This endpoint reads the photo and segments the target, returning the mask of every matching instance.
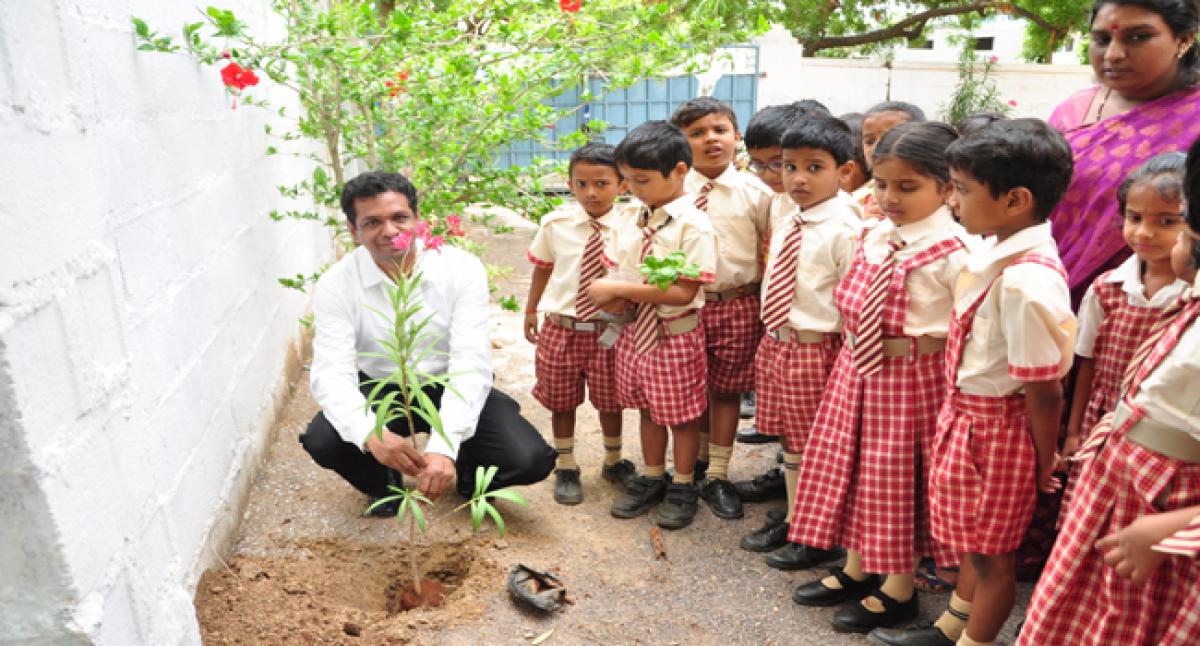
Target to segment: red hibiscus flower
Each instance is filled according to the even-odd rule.
[[[1008,105],[1015,108],[1018,104],[1016,100],[1008,100]]]
[[[238,90],[242,90],[246,87],[256,85],[259,81],[259,79],[252,70],[243,68],[235,62],[231,62],[220,70],[220,75],[225,86]]]
[[[559,0],[560,9],[565,12],[575,13],[580,11],[582,6],[582,0]]]

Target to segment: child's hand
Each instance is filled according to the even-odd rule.
[[[876,201],[872,199],[863,207],[864,216],[864,220],[882,220],[884,216],[882,209]]]
[[[608,311],[605,306],[619,297],[618,291],[623,282],[610,279],[601,278],[593,281],[588,288],[588,295],[597,306]]]
[[[528,342],[536,345],[538,338],[538,321],[536,312],[526,312],[524,319],[524,335]]]
[[[1144,583],[1167,558],[1168,554],[1152,551],[1152,547],[1173,534],[1176,528],[1167,521],[1164,514],[1151,514],[1140,517],[1128,526],[1095,542],[1095,548],[1103,553],[1103,559],[1106,564],[1113,567],[1118,576],[1129,579],[1138,584]]]
[[[1065,440],[1061,451],[1062,461],[1065,462],[1069,460],[1079,449],[1081,445],[1081,437],[1077,434],[1068,434]]]
[[[1056,453],[1052,453],[1048,459],[1044,459],[1039,456],[1038,465],[1037,485],[1040,492],[1047,493],[1054,493],[1062,488],[1062,481],[1056,476],[1056,472],[1061,462],[1061,456]]]
[[[616,316],[620,316],[626,313],[633,305],[633,303],[627,299],[621,298],[617,298],[604,305],[601,309],[605,312]]]

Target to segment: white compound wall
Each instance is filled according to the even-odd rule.
[[[279,197],[275,187],[307,175],[307,165],[289,157],[264,157],[266,112],[251,108],[231,109],[215,68],[199,66],[186,56],[136,53],[129,17],[138,14],[160,30],[176,34],[182,22],[199,20],[196,3],[154,0],[0,0],[0,644],[194,644],[200,642],[192,604],[194,584],[236,522],[239,503],[286,385],[285,366],[294,363],[306,297],[279,287],[276,277],[314,270],[329,256],[330,242],[318,225],[273,223],[265,215],[272,209],[297,208]],[[259,35],[279,34],[268,0],[225,0]]]

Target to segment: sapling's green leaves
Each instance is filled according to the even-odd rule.
[[[500,489],[502,490],[491,491],[486,494],[488,497],[501,499],[509,501],[519,505],[526,506],[529,504],[527,499],[523,495],[516,491],[511,489]]]
[[[477,497],[470,501],[472,532],[478,532],[482,524],[484,516],[486,502],[483,498]]]
[[[484,501],[486,513],[491,517],[497,528],[499,536],[504,536],[505,532],[505,524],[501,516],[494,506]]]
[[[405,500],[412,502],[410,510],[419,529],[422,534],[426,534],[426,518],[420,501],[415,496],[411,495]]]
[[[639,267],[639,271],[645,277],[646,282],[664,291],[668,289],[680,278],[698,279],[700,274],[698,265],[687,261],[685,253],[680,250],[672,251],[667,257],[661,259],[654,256],[647,256]]]

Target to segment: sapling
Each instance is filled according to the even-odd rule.
[[[393,247],[404,252],[390,276],[392,280],[384,282],[390,308],[389,312],[371,310],[389,323],[390,336],[378,340],[384,352],[362,353],[362,356],[387,359],[395,368],[389,375],[369,381],[373,384],[367,396],[367,406],[374,409],[374,425],[369,435],[382,439],[385,429],[398,422],[408,430],[408,436],[419,453],[424,451],[423,433],[418,436],[416,420],[420,419],[447,444],[452,444],[444,429],[437,405],[426,391],[438,389],[457,394],[447,373],[434,374],[421,369],[421,361],[444,353],[436,348],[439,337],[428,329],[433,314],[423,314],[420,298],[421,273],[416,269],[420,253],[439,252],[444,240],[434,234],[428,222],[421,222],[415,231],[399,233],[392,241]],[[415,488],[404,488],[388,485],[391,494],[376,501],[369,509],[398,502],[397,523],[402,528],[407,524],[411,584],[417,599],[422,598],[424,588],[415,548],[419,536],[425,536],[428,524],[424,506],[431,504],[431,500]],[[505,533],[505,522],[491,500],[502,499],[521,505],[529,504],[520,493],[509,489],[488,491],[498,466],[478,466],[476,471],[474,492],[470,498],[446,515],[470,507],[472,530],[478,532],[487,516],[493,520],[500,535]]]
[[[663,259],[650,255],[646,256],[639,268],[640,273],[644,276],[647,283],[654,285],[664,291],[670,288],[679,278],[698,279],[700,275],[699,266],[686,260],[686,256],[682,250],[675,250]]]

